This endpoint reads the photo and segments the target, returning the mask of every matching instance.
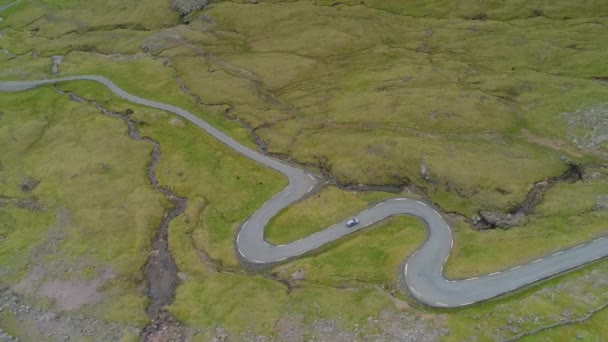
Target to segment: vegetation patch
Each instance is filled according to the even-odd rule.
[[[202,11],[197,4],[183,18],[164,0],[128,3],[69,0],[61,1],[23,1],[1,13],[0,79],[50,78],[54,55],[64,56],[57,75],[101,74],[132,94],[185,108],[247,145],[331,177],[336,183],[278,214],[266,231],[269,242],[283,243],[299,239],[395,194],[345,191],[343,186],[375,185],[411,189],[446,211],[455,232],[455,244],[444,273],[451,278],[469,277],[500,270],[606,234],[606,146],[602,129],[608,93],[605,82],[606,7],[596,2],[542,1],[483,2],[457,1],[299,1],[219,2]],[[225,337],[251,339],[262,335],[291,341],[292,337],[337,339],[412,337],[452,341],[513,339],[566,320],[573,322],[605,304],[605,262],[600,262],[499,299],[459,310],[443,311],[419,307],[401,288],[398,266],[425,241],[425,227],[412,217],[394,217],[302,257],[253,276],[240,269],[233,247],[234,235],[241,223],[287,183],[282,177],[238,155],[174,116],[117,99],[104,87],[87,81],[59,85],[111,110],[131,113],[139,131],[158,141],[164,154],[155,170],[160,184],[188,199],[188,207],[169,227],[169,247],[179,269],[180,285],[169,311],[204,340]],[[6,333],[34,341],[63,330],[75,337],[110,332],[109,339],[133,339],[147,323],[141,271],[151,249],[151,241],[169,203],[149,186],[145,173],[151,146],[128,139],[124,123],[102,116],[94,107],[59,96],[51,86],[16,94],[1,94],[0,133],[0,231],[0,326]],[[527,223],[507,231],[474,231],[466,222],[480,211],[506,212],[520,204],[537,181],[563,174],[572,162],[593,168],[578,183],[554,185],[528,217]],[[603,310],[576,324],[542,331],[526,338],[536,340],[604,337]],[[63,308],[51,285],[92,284],[106,268],[116,275],[88,291],[104,300]],[[30,312],[20,311],[23,302],[33,307]],[[54,320],[42,319],[49,312],[58,315]],[[46,287],[49,298],[36,297]]]

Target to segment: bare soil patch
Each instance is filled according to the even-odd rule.
[[[116,275],[110,268],[103,268],[98,273],[96,277],[88,281],[81,281],[77,279],[71,279],[66,281],[56,280],[52,280],[45,283],[42,287],[40,293],[43,296],[53,299],[58,309],[64,311],[77,309],[85,305],[100,302],[103,298],[103,294],[98,292],[98,288],[107,281],[116,277]]]

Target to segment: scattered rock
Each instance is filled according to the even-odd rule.
[[[598,211],[608,211],[608,195],[600,195],[596,197],[596,202],[593,208],[593,210]]]
[[[497,227],[504,229],[508,229],[514,226],[520,226],[526,223],[526,218],[523,213],[519,213],[515,214],[495,212],[485,211],[481,211],[478,217],[475,217],[473,221],[478,223],[483,222],[488,224],[484,225],[478,226],[478,228],[485,229],[484,228]]]
[[[561,115],[565,119],[568,128],[567,135],[574,145],[582,149],[597,149],[605,146],[608,141],[608,104],[604,103],[600,103],[594,106],[582,108],[573,113],[565,113]]]
[[[111,168],[108,164],[104,163],[100,163],[100,165],[101,169],[105,172],[107,172],[111,170]]]
[[[18,339],[0,329],[0,341],[12,342],[13,341],[18,341]]]
[[[19,199],[14,202],[15,206],[22,209],[28,209],[32,211],[41,211],[45,209],[45,207],[43,203],[36,197],[30,197],[32,198]]]
[[[434,183],[433,177],[431,176],[430,167],[427,166],[425,162],[426,161],[421,161],[419,168],[419,171],[422,178],[426,181],[430,183]]]
[[[85,102],[80,97],[76,96],[73,94],[69,94],[68,96],[70,100],[71,101],[79,103]]]
[[[0,312],[9,314],[29,328],[21,331],[18,339],[0,330],[0,341],[19,341],[17,340],[29,341],[40,340],[40,336],[45,336],[47,340],[54,341],[85,340],[84,336],[94,336],[96,341],[117,341],[127,334],[138,334],[138,328],[122,323],[107,323],[82,315],[74,316],[70,316],[66,314],[59,314],[50,310],[45,310],[28,304],[23,297],[19,295],[7,288],[0,287]]]
[[[575,165],[576,163],[571,160],[568,156],[561,154],[559,157],[562,162],[567,165]]]
[[[185,335],[185,331],[182,328],[179,323],[172,315],[165,311],[163,311],[156,317],[152,323],[145,327],[141,334],[141,340],[155,342],[183,341],[188,340]]]
[[[541,202],[544,197],[545,192],[554,184],[547,180],[543,180],[536,183],[528,193],[527,197],[524,201],[514,213],[530,214],[537,205]]]
[[[40,181],[29,177],[25,179],[19,184],[19,189],[23,192],[30,192],[36,188],[39,185]]]
[[[54,74],[58,74],[59,72],[59,67],[62,62],[64,58],[64,56],[58,55],[54,55],[56,56],[52,56],[53,64],[52,69],[52,73]]]
[[[200,21],[209,24],[215,24],[215,20],[210,16],[207,14],[202,14],[197,17],[197,19]]]
[[[225,330],[221,327],[216,327],[215,330],[215,335],[212,341],[217,342],[224,342],[226,341],[228,336]]]
[[[209,2],[208,0],[171,0],[170,6],[172,10],[178,12],[180,16],[185,16],[193,12],[198,11],[204,9],[208,6]]]
[[[98,302],[102,300],[104,296],[96,290],[107,281],[116,277],[116,274],[111,270],[107,268],[103,268],[98,273],[96,277],[88,281],[80,281],[77,279],[72,279],[67,281],[53,280],[46,282],[41,288],[40,293],[42,296],[54,299],[56,307],[61,311],[74,310],[86,305]]]
[[[170,119],[169,124],[175,127],[182,128],[186,127],[184,121],[176,117],[174,117]]]
[[[141,50],[152,55],[156,55],[162,51],[169,48],[175,47],[183,43],[183,40],[180,34],[176,30],[170,29],[150,36],[144,41],[140,47]]]
[[[303,325],[303,321],[304,317],[301,315],[284,315],[276,322],[275,326],[279,339],[283,341],[291,341],[296,342],[303,341],[304,332]]]
[[[292,281],[303,280],[305,279],[305,273],[304,269],[300,268],[299,268],[291,274],[291,279]]]

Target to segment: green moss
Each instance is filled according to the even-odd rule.
[[[605,7],[596,2],[546,1],[378,1],[300,1],[220,2],[204,12],[215,20],[215,25],[199,21],[171,28],[171,39],[157,39],[160,47],[152,56],[141,52],[142,43],[180,21],[163,0],[127,3],[66,0],[21,3],[2,13],[3,47],[19,57],[0,56],[0,75],[3,79],[48,78],[52,54],[66,54],[60,74],[102,74],[136,95],[180,106],[196,114],[252,148],[251,132],[225,117],[226,112],[250,124],[273,152],[289,155],[304,163],[322,164],[343,183],[412,184],[423,187],[442,208],[470,216],[481,209],[506,210],[522,200],[533,182],[565,171],[562,154],[578,162],[598,161],[598,154],[578,150],[570,143],[562,113],[608,101],[607,87],[591,78],[604,76],[606,54]],[[273,334],[275,321],[287,313],[301,314],[310,323],[318,317],[341,320],[347,329],[393,304],[373,287],[396,288],[396,268],[425,238],[423,225],[409,217],[396,217],[272,270],[285,279],[297,268],[304,268],[307,280],[291,295],[280,285],[260,276],[214,272],[200,256],[204,251],[224,266],[238,266],[233,249],[234,232],[249,215],[286,184],[284,178],[235,154],[189,125],[171,124],[172,115],[118,100],[104,88],[88,81],[61,85],[117,111],[134,110],[142,133],[160,141],[162,157],[157,168],[159,181],[189,199],[189,209],[171,224],[170,242],[173,255],[186,278],[171,309],[185,323],[199,327],[222,325],[233,331]],[[24,197],[17,187],[25,174],[42,180],[34,194],[45,204],[46,210],[33,212],[7,205],[0,207],[0,265],[9,273],[1,280],[10,285],[27,273],[33,251],[44,244],[58,209],[68,208],[73,215],[58,253],[47,257],[52,261],[90,260],[80,274],[88,280],[99,266],[111,265],[120,275],[103,289],[109,299],[84,311],[103,319],[143,324],[146,301],[138,288],[149,242],[166,204],[163,198],[151,190],[144,176],[151,146],[127,139],[123,123],[102,117],[90,105],[73,104],[46,88],[21,94],[0,94],[5,116],[0,121],[1,170],[0,194]],[[608,191],[603,180],[553,187],[526,226],[506,231],[477,232],[455,222],[456,244],[445,271],[453,278],[481,274],[517,264],[605,233],[606,214],[591,211],[595,197]],[[540,315],[542,325],[568,307],[580,315],[590,306],[563,292],[553,301],[541,289],[567,280],[561,277],[511,296],[458,311],[424,311],[434,317],[447,317],[448,340],[460,341],[476,334],[480,340],[497,340],[510,316]],[[388,194],[355,194],[330,188],[282,212],[267,230],[269,241],[284,242],[300,238],[355,213]],[[538,339],[568,339],[581,331],[602,337],[601,316],[589,323],[539,335]],[[204,104],[199,105],[181,90],[176,75]],[[434,185],[420,178],[420,163],[425,162]],[[584,279],[587,268],[567,278]],[[602,291],[588,284],[583,287],[589,294]],[[521,330],[538,326],[528,321]],[[590,269],[605,271],[601,263]],[[41,57],[30,56],[35,48]]]
[[[180,286],[175,302],[172,306],[172,311],[177,318],[189,324],[195,324],[199,326],[212,326],[220,324],[233,331],[251,331],[270,333],[273,327],[273,323],[278,317],[286,301],[285,290],[281,285],[260,277],[249,277],[219,274],[212,274],[204,282],[194,281],[188,281]],[[255,292],[255,296],[247,295]],[[192,305],[193,300],[197,305]]]
[[[155,0],[146,3],[140,2],[127,3],[115,0],[100,2],[91,2],[79,0],[67,0],[57,1],[53,0],[40,2],[24,1],[8,9],[1,14],[5,19],[0,25],[14,27],[30,31],[33,30],[32,35],[50,38],[56,38],[75,31],[84,32],[91,30],[108,30],[114,28],[129,28],[137,30],[147,30],[179,24],[179,16],[161,1]]]
[[[0,193],[15,199],[0,209],[14,223],[1,226],[0,263],[7,273],[3,278],[4,285],[13,284],[37,264],[48,262],[83,271],[82,278],[90,277],[94,269],[109,267],[117,274],[117,280],[107,285],[104,291],[107,303],[121,307],[112,310],[103,304],[99,316],[109,320],[131,321],[141,323],[146,321],[144,310],[145,300],[137,285],[141,280],[138,275],[150,249],[150,242],[164,210],[164,198],[150,188],[145,173],[145,167],[149,160],[150,145],[140,142],[135,142],[127,136],[124,123],[101,115],[98,110],[85,104],[73,103],[49,87],[18,94],[0,94],[5,105],[0,126],[0,138],[3,148]],[[39,180],[40,184],[30,193],[19,191],[19,184],[27,177]],[[40,209],[20,208],[19,201],[34,198],[40,203]],[[48,278],[61,278],[65,275],[48,273]],[[90,311],[97,310],[94,304]]]
[[[170,123],[173,116],[163,112],[131,104],[118,100],[101,86],[85,82],[77,82],[63,87],[67,89],[77,89],[78,93],[101,102],[105,106],[117,111],[134,110],[136,117],[142,121],[140,129],[143,134],[151,136],[160,143],[162,156],[157,167],[157,176],[161,184],[169,184],[179,194],[188,198],[201,197],[206,203],[205,211],[200,220],[200,227],[192,233],[196,243],[209,252],[213,257],[231,264],[236,264],[232,246],[235,230],[241,222],[263,203],[286,184],[286,180],[281,176],[238,155],[193,126],[177,127]]]
[[[310,287],[294,291],[291,302],[291,312],[303,315],[306,323],[312,323],[315,321],[325,319],[337,319],[343,324],[343,328],[349,329],[354,329],[356,325],[364,324],[368,318],[370,314],[377,314],[385,308],[393,309],[393,305],[390,299],[383,296],[373,289],[356,289],[349,291],[344,291],[339,289],[323,287]]]

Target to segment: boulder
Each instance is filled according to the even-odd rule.
[[[300,268],[298,269],[292,273],[291,278],[292,281],[300,280],[304,280],[305,278],[305,273],[304,269]]]
[[[514,226],[520,226],[524,224],[526,219],[524,213],[519,213],[515,214],[495,212],[485,211],[479,212],[479,219],[477,220],[480,226],[488,228],[497,227],[504,229],[508,229]]]
[[[608,195],[600,195],[596,197],[596,202],[593,208],[593,210],[598,211],[608,211]]]
[[[179,13],[180,16],[185,16],[193,12],[201,10],[207,7],[210,1],[206,0],[171,0],[171,9]]]
[[[40,182],[39,180],[34,179],[30,177],[26,178],[20,182],[19,187],[22,192],[29,192],[33,190],[37,187]]]

